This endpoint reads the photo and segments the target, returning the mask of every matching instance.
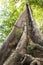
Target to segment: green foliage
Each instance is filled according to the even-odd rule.
[[[38,26],[38,27],[41,31],[43,34],[43,0],[28,0],[31,6],[33,13],[34,19],[36,22]]]
[[[2,10],[3,14],[2,19],[0,26],[0,42],[4,42],[3,41],[9,33],[11,30],[14,24],[18,18],[19,16],[22,12],[24,8],[24,1],[21,2],[20,0],[16,1],[12,0],[8,1],[10,0],[7,0],[8,4],[8,7],[7,4],[6,5],[5,0],[3,0],[3,3],[5,3],[4,6],[6,9],[6,13],[4,9],[4,13]],[[4,15],[4,19],[3,17]],[[6,18],[5,19],[5,17],[6,17]]]

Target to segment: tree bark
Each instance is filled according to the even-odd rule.
[[[26,10],[21,14],[21,15],[15,24],[12,30],[4,42],[0,50],[0,64],[4,62],[7,58],[8,56],[9,58],[10,53],[11,55],[12,50],[16,48],[17,44],[19,41],[23,32],[25,23],[24,21],[25,21],[26,14],[25,16]]]
[[[25,10],[21,15],[14,26],[11,32],[6,39],[3,44],[1,49],[0,50],[0,65],[43,65],[43,45],[42,47],[43,43],[43,39],[42,35],[36,26],[32,18],[32,17],[31,13],[32,15],[31,11],[30,6],[29,7],[27,3],[26,5],[26,9]]]
[[[28,15],[27,18],[28,16],[29,27],[30,27],[29,31],[30,33],[29,34],[33,42],[36,43],[41,44],[39,45],[43,46],[43,36],[39,29],[37,27],[36,23],[34,22],[31,10],[30,5],[27,4],[26,7],[27,5],[27,11]]]

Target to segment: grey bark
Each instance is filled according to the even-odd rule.
[[[25,16],[26,11],[26,9],[21,15],[15,24],[12,30],[4,42],[0,50],[0,64],[4,64],[2,63],[8,58],[6,57],[10,57],[8,56],[11,54],[12,50],[16,48],[17,44],[19,41],[24,29],[23,30],[24,26],[25,22],[24,23],[25,19],[26,15]]]
[[[21,15],[14,26],[11,32],[6,39],[3,44],[2,48],[0,50],[0,65],[43,65],[43,45],[42,47],[43,43],[43,39],[42,35],[36,26],[34,22],[31,14],[33,14],[31,12],[30,5],[29,7],[26,3],[26,9],[25,10]],[[36,53],[37,53],[37,54],[36,55]]]
[[[36,43],[40,44],[42,47],[43,43],[43,35],[37,27],[37,26],[34,20],[33,19],[32,13],[31,10],[30,5],[27,4],[26,6],[27,6],[28,20],[30,29],[29,30],[30,33],[29,34],[33,42]]]

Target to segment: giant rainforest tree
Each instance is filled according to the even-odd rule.
[[[12,30],[11,31],[3,43],[2,47],[0,49],[0,65],[43,65],[43,35],[38,28],[36,22],[35,22],[33,17],[31,8],[29,4],[28,3],[24,4],[26,5],[24,10],[13,26]]]

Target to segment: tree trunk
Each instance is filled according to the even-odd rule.
[[[0,50],[0,65],[43,65],[43,45],[42,47],[43,43],[43,38],[41,32],[40,34],[40,29],[39,31],[37,27],[36,29],[36,26],[33,20],[31,10],[29,5],[27,3],[26,5],[26,9],[25,10],[21,15],[14,26],[11,32],[6,39],[3,44]]]

